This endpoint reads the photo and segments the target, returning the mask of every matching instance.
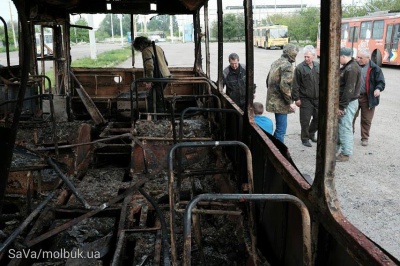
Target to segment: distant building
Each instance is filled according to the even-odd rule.
[[[304,8],[308,8],[306,4],[288,4],[286,5],[282,4],[279,4],[275,5],[253,5],[253,18],[255,22],[260,21],[266,18],[271,15],[278,14],[283,14],[287,15],[296,13],[300,10]],[[244,6],[226,6],[225,11],[224,9],[224,14],[234,13],[235,14],[243,14],[244,10]]]

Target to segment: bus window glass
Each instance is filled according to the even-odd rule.
[[[288,32],[286,28],[278,28],[274,29],[270,29],[270,34],[271,38],[287,38],[287,34]]]
[[[341,26],[341,39],[343,40],[347,40],[349,35],[348,32],[349,24],[347,23],[343,23]]]
[[[365,39],[367,40],[371,38],[371,32],[372,22],[370,21],[366,21],[368,22],[362,22],[361,25],[360,35],[360,39]]]
[[[375,21],[373,24],[372,40],[373,39],[381,39],[383,38],[384,26],[384,21],[382,20],[378,21]]]
[[[400,30],[399,26],[400,24],[396,24],[394,27],[393,42],[393,48],[396,49],[398,48],[399,36],[400,38],[399,34],[399,30]]]
[[[350,30],[349,40],[347,41],[354,43],[352,42],[356,42],[358,41],[358,37],[359,29],[358,27],[351,27]]]

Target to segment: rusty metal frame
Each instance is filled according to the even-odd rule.
[[[238,146],[242,148],[246,154],[247,172],[247,180],[249,188],[249,194],[253,193],[253,175],[252,156],[250,151],[248,147],[244,143],[237,141],[214,141],[209,142],[202,142],[180,143],[174,145],[168,154],[168,178],[169,176],[168,184],[169,204],[170,208],[170,212],[171,250],[172,264],[175,266],[178,260],[176,248],[176,237],[175,228],[176,224],[175,219],[175,213],[179,206],[179,201],[175,201],[180,198],[179,188],[180,180],[175,185],[174,164],[174,158],[175,150],[187,147],[207,147],[230,146]],[[255,234],[251,234],[252,245],[255,250],[256,242],[256,238]],[[251,207],[250,212],[250,219],[254,221],[254,214]],[[254,232],[254,230],[252,229],[249,231]]]
[[[211,88],[210,81],[208,80],[204,77],[185,77],[175,78],[171,77],[173,78],[145,78],[137,79],[133,81],[130,87],[130,91],[131,111],[131,122],[134,123],[137,119],[138,121],[138,117],[135,118],[134,114],[134,110],[133,101],[137,102],[136,103],[136,107],[137,111],[139,110],[139,106],[138,83],[141,82],[167,83],[176,84],[201,84],[203,83],[207,85],[208,94],[212,94],[211,92]],[[135,100],[133,97],[133,93],[135,93]]]
[[[286,202],[292,203],[299,209],[302,218],[303,240],[303,265],[312,265],[311,236],[311,224],[309,212],[305,204],[295,196],[283,194],[201,194],[191,200],[186,207],[184,217],[184,244],[183,265],[187,266],[191,266],[191,229],[192,211],[198,202],[203,201],[217,201],[217,200],[241,202],[248,201],[263,201]],[[253,249],[252,253],[254,265],[260,265],[257,256],[257,251]]]

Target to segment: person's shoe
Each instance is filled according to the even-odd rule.
[[[369,140],[365,139],[363,141],[362,139],[361,145],[364,146],[368,146],[368,141]]]
[[[312,145],[308,140],[304,140],[303,142],[302,140],[302,144],[307,147],[312,147]]]
[[[336,157],[336,161],[339,162],[344,162],[349,161],[349,155],[345,155],[341,153],[337,156]]]
[[[310,140],[313,142],[317,142],[317,138],[315,134],[310,136]]]

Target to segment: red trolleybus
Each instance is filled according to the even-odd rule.
[[[341,29],[341,46],[349,47],[353,49],[353,56],[356,57],[358,49],[367,48],[371,51],[371,59],[380,66],[383,64],[392,65],[400,65],[400,58],[398,55],[400,31],[400,12],[395,13],[391,11],[378,11],[362,17],[346,18],[342,18]],[[320,55],[319,43],[320,32],[318,32],[317,45],[317,54]]]

